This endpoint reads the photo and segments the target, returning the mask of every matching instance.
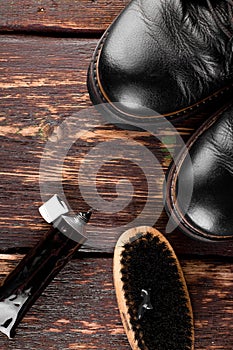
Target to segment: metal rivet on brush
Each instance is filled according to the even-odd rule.
[[[144,315],[146,310],[152,310],[153,308],[153,307],[150,300],[150,288],[148,291],[144,289],[142,289],[141,292],[141,297],[143,297],[143,300],[139,307],[138,314],[138,320],[141,320]]]

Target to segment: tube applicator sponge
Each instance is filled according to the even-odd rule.
[[[129,229],[120,237],[115,248],[114,257],[114,281],[118,305],[122,321],[130,344],[133,350],[194,350],[194,336],[193,317],[190,299],[186,284],[180,264],[170,244],[161,233],[155,229],[145,226]]]

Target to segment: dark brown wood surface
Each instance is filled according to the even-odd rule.
[[[157,131],[154,136],[147,132],[126,131],[100,121],[100,125],[88,129],[88,133],[79,133],[65,159],[63,170],[63,185],[66,196],[75,211],[88,209],[90,205],[82,196],[81,183],[89,200],[93,193],[93,178],[80,180],[77,175],[82,164],[95,164],[105,158],[101,152],[96,155],[90,152],[102,143],[115,141],[120,144],[122,140],[130,145],[133,141],[151,153],[159,162],[143,169],[135,163],[141,161],[138,152],[133,150],[126,160],[123,151],[117,148],[113,158],[103,163],[97,174],[96,187],[101,198],[111,204],[113,200],[124,201],[124,198],[118,198],[117,182],[128,179],[134,187],[134,193],[129,203],[116,213],[109,213],[99,210],[94,211],[89,232],[89,242],[48,288],[20,325],[16,338],[10,341],[0,333],[0,349],[22,350],[27,349],[130,349],[119,318],[112,279],[112,252],[117,239],[126,226],[138,217],[148,201],[147,174],[154,173],[154,191],[151,199],[154,208],[143,215],[144,224],[148,224],[154,215],[154,226],[166,235],[181,260],[193,304],[196,336],[195,349],[229,350],[233,348],[232,322],[233,318],[232,311],[233,272],[232,268],[233,242],[208,244],[192,240],[176,230],[166,234],[167,217],[163,207],[163,185],[164,175],[171,161],[170,151],[178,149],[176,131],[169,129]],[[62,131],[61,124],[69,119],[77,126],[76,120],[82,126],[87,117],[86,108],[91,116],[90,125],[101,117],[94,111],[87,91],[86,80],[87,69],[94,49],[101,33],[125,5],[128,1],[63,1],[20,1],[0,2],[0,195],[0,225],[1,229],[0,250],[1,279],[15,266],[24,253],[28,251],[48,229],[48,224],[44,223],[38,212],[41,199],[39,180],[41,160],[47,141],[60,135]],[[206,115],[201,113],[190,119],[176,124],[184,142],[211,113],[211,108]],[[57,173],[57,168],[52,164],[48,168],[48,177]]]
[[[41,203],[39,181],[40,163],[47,141],[59,128],[59,124],[68,119],[77,120],[81,126],[88,121],[83,111],[88,108],[92,122],[98,117],[91,104],[86,87],[86,73],[97,39],[56,38],[29,36],[12,36],[2,35],[0,39],[1,62],[0,71],[0,99],[1,173],[0,221],[2,236],[0,244],[0,251],[31,246],[44,234],[48,227],[39,216],[38,208]],[[128,160],[122,161],[122,153],[114,151],[112,161],[104,161],[102,152],[88,158],[92,165],[103,161],[103,166],[97,176],[97,185],[99,193],[105,201],[117,200],[116,182],[127,179],[134,185],[134,195],[130,204],[118,213],[108,214],[101,211],[95,211],[92,218],[94,228],[90,230],[90,237],[97,241],[91,240],[91,249],[96,251],[112,252],[117,239],[124,228],[117,228],[130,223],[138,216],[148,201],[147,173],[153,174],[154,188],[153,199],[154,207],[145,214],[143,224],[150,222],[152,214],[160,219],[152,221],[161,232],[165,233],[167,217],[164,211],[159,215],[163,206],[163,187],[164,175],[171,161],[169,154],[165,146],[171,150],[176,149],[176,130],[162,130],[153,136],[148,132],[123,131],[111,125],[105,125],[99,114],[97,114],[103,124],[84,135],[79,136],[65,159],[63,183],[66,195],[75,210],[86,210],[89,203],[84,202],[79,190],[78,173],[80,165],[90,151],[101,143],[113,140],[129,143],[133,141],[152,152],[154,157],[158,160],[158,164],[133,165],[140,159],[137,150],[131,152]],[[178,253],[187,254],[232,255],[232,243],[205,244],[188,239],[176,230],[167,236]],[[178,129],[185,141],[203,119],[202,113],[191,120],[179,122]],[[83,184],[89,197],[92,196],[95,179],[88,180]],[[53,167],[46,169],[47,177],[57,171]],[[109,235],[104,231],[115,226],[116,230]],[[96,227],[98,227],[98,236],[96,237]],[[160,137],[164,144],[155,137]]]
[[[92,33],[99,33],[106,29],[106,28],[125,6],[130,1],[124,0],[66,0],[62,1],[54,0],[41,1],[31,0],[33,1],[25,0],[24,1],[16,0],[8,3],[1,1],[0,6],[0,32],[9,31],[43,33],[48,35],[57,33],[59,35],[70,34],[74,35],[83,33],[84,35]]]

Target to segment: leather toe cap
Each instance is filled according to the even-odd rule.
[[[211,36],[206,39],[211,28],[196,28],[189,13],[185,13],[180,1],[176,0],[169,1],[133,0],[115,21],[106,32],[99,49],[96,69],[99,90],[105,101],[111,103],[118,102],[124,113],[135,115],[143,115],[152,109],[152,114],[172,115],[179,113],[209,97],[218,90],[229,84],[223,68],[224,59],[211,41]],[[199,4],[200,8],[195,15],[196,16],[203,12],[202,16],[208,17],[208,12]],[[214,21],[209,20],[212,26]],[[214,28],[214,32],[218,30]]]
[[[190,148],[189,153],[192,163],[191,167],[188,157],[185,158],[178,174],[178,179],[176,183],[176,188],[178,201],[177,204],[182,214],[185,218],[186,224],[191,228],[204,235],[218,238],[225,237],[233,237],[233,107],[223,114],[221,118],[217,121],[198,137]]]

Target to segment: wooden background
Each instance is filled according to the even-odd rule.
[[[62,1],[50,0],[44,1],[26,0],[6,2],[2,0],[0,6],[0,163],[0,225],[1,229],[0,252],[0,267],[1,279],[7,274],[47,230],[48,226],[39,215],[38,207],[41,203],[39,180],[40,161],[47,141],[60,131],[59,125],[68,118],[76,116],[82,121],[83,111],[90,107],[91,119],[95,116],[86,86],[87,69],[94,49],[101,34],[125,5],[127,1],[95,0]],[[124,227],[138,217],[148,201],[147,180],[142,168],[132,163],[137,161],[137,154],[131,154],[129,159],[122,159],[122,153],[116,151],[115,158],[104,163],[97,175],[96,186],[101,197],[111,205],[113,200],[118,200],[116,184],[119,180],[128,179],[134,187],[133,197],[127,206],[114,214],[98,211],[94,211],[89,231],[90,241],[56,278],[33,307],[19,326],[15,339],[9,341],[4,335],[0,335],[0,349],[22,350],[27,349],[112,349],[130,349],[119,317],[112,279],[112,252],[118,236],[124,231]],[[104,123],[78,138],[70,150],[65,160],[63,172],[63,183],[66,196],[75,210],[86,210],[89,206],[82,196],[79,187],[78,172],[84,157],[100,143],[115,140],[133,141],[150,151],[160,163],[147,170],[154,175],[153,211],[148,211],[143,218],[145,224],[156,218],[154,226],[166,235],[180,259],[191,296],[195,319],[195,349],[233,350],[233,266],[233,243],[208,244],[192,240],[176,230],[166,234],[167,217],[163,209],[163,186],[164,174],[171,161],[169,152],[178,148],[175,130],[161,130],[159,139],[147,132],[125,131]],[[199,114],[189,120],[181,121],[176,127],[185,141],[208,115]],[[91,198],[94,183],[89,180],[84,185],[85,193]],[[94,165],[96,160],[93,154],[88,160]],[[52,167],[47,171],[50,175],[54,172]]]

